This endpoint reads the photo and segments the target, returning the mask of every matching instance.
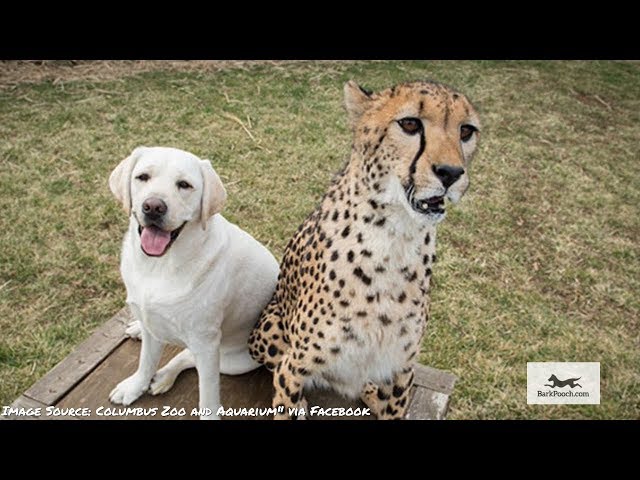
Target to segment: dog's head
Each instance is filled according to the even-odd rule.
[[[550,378],[549,377],[548,381],[553,381],[557,380],[557,378],[553,373]]]
[[[138,223],[138,232],[141,237],[142,250],[149,256],[161,256],[165,254],[188,222],[199,222],[204,230],[210,217],[221,211],[226,200],[226,191],[219,177],[208,160],[202,160],[188,152],[173,148],[163,147],[138,147],[112,171],[109,181],[110,189],[123,206],[128,215],[133,215]]]

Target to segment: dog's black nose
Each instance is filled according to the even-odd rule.
[[[441,181],[444,187],[447,188],[457,181],[464,172],[464,170],[462,167],[447,165],[434,165],[432,168],[435,174]]]
[[[157,220],[166,214],[167,210],[167,205],[163,200],[156,198],[149,198],[143,202],[142,208],[144,213],[146,217],[152,220]]]

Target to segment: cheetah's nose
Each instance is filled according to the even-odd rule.
[[[433,165],[432,169],[435,174],[440,180],[445,188],[447,188],[457,181],[464,172],[464,169],[461,167],[449,165]]]

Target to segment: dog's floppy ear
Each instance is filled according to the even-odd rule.
[[[364,112],[370,108],[374,95],[372,92],[360,87],[355,81],[351,80],[344,85],[344,99],[345,107],[347,111],[351,127],[355,128],[356,124]]]
[[[130,215],[132,206],[131,203],[131,176],[134,168],[138,160],[144,151],[146,147],[138,147],[113,170],[109,179],[109,187],[113,194],[122,204],[128,216]]]
[[[203,230],[205,230],[209,219],[214,215],[222,211],[226,201],[227,195],[226,190],[220,178],[213,168],[209,160],[201,160],[200,168],[203,180],[203,190],[201,204],[201,217],[200,219]]]

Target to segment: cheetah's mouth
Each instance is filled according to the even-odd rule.
[[[413,210],[419,213],[427,215],[428,214],[445,214],[444,202],[445,196],[435,196],[424,199],[418,199],[414,197],[415,189],[415,185],[412,183],[409,187],[405,189],[406,193],[407,199]]]
[[[426,214],[445,214],[444,201],[444,196],[435,196],[423,200],[419,200],[414,198],[410,201],[412,208],[419,213]]]

